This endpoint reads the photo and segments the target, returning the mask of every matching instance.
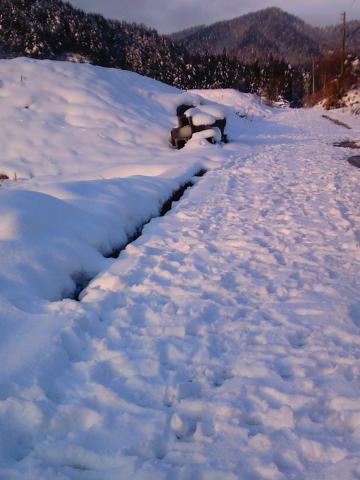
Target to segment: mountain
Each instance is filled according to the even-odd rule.
[[[102,66],[120,68],[138,73],[184,89],[199,88],[237,88],[244,91],[255,92],[266,89],[276,77],[277,88],[273,90],[283,97],[288,99],[291,92],[298,96],[293,87],[293,78],[300,76],[293,70],[290,75],[287,64],[270,65],[267,72],[260,71],[257,63],[253,66],[243,65],[239,60],[222,55],[205,54],[201,55],[189,53],[184,46],[144,26],[106,19],[100,15],[86,13],[60,0],[0,0],[0,43],[4,48],[4,55],[20,56],[85,62]],[[195,35],[202,27],[188,30],[187,34]]]
[[[289,100],[302,98],[306,89],[303,65],[311,58],[318,55],[323,47],[324,39],[340,35],[335,27],[322,30],[306,25],[303,21],[276,8],[267,9],[226,22],[221,22],[209,27],[198,26],[176,34],[171,37],[158,34],[155,30],[140,25],[106,19],[98,14],[86,13],[60,0],[0,0],[0,57],[24,56],[42,59],[67,60],[129,70],[183,89],[206,88],[235,88],[245,92],[258,93],[274,100],[281,98]],[[352,26],[352,32],[358,36],[357,21]]]
[[[360,51],[360,21],[358,20],[347,22],[347,33],[346,33],[348,49],[357,55]],[[338,47],[342,34],[342,29],[341,25],[336,25],[334,26],[329,26],[322,29],[318,29],[322,38],[324,45],[334,48]]]
[[[155,31],[144,26],[106,19],[100,15],[94,14],[88,14],[60,0],[0,0],[0,45],[13,54],[38,58],[61,58],[76,55],[84,61],[103,66],[127,69],[172,84],[181,85],[184,66],[183,52],[182,47],[176,46],[170,39],[160,35]]]
[[[206,27],[205,23],[201,25],[197,25],[174,33],[168,36],[175,42],[180,42],[193,35],[205,28],[207,28]]]
[[[266,61],[271,55],[277,58],[283,58],[294,64],[300,65],[308,62],[326,49],[333,48],[340,44],[341,34],[340,27],[330,27],[322,29],[308,25],[301,19],[278,8],[272,7],[226,21],[218,22],[208,26],[198,26],[172,34],[170,38],[187,49],[192,53],[201,53],[210,52],[220,54],[225,51],[229,55],[247,63],[257,60],[261,63]],[[348,23],[348,44],[355,52],[360,50],[360,21],[354,21]]]

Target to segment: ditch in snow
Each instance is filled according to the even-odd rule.
[[[356,167],[360,168],[360,156],[353,156],[349,158],[348,157],[348,162],[352,165]]]
[[[110,253],[104,256],[107,258],[117,259],[122,251],[126,249],[127,246],[139,238],[142,234],[144,228],[152,219],[164,216],[172,209],[173,203],[179,201],[182,197],[186,190],[194,186],[195,184],[191,179],[189,181],[183,184],[175,191],[172,194],[163,204],[160,209],[158,214],[152,217],[142,224],[138,226],[132,235],[128,237],[126,243],[116,248]],[[82,291],[90,284],[94,277],[91,278],[83,273],[73,273],[72,278],[75,284],[75,289],[71,295],[64,298],[69,298],[79,302]],[[192,176],[194,177],[201,177],[203,176],[208,172],[204,169],[201,169]]]
[[[333,146],[338,147],[354,149],[360,149],[360,144],[357,142],[353,140],[345,140],[343,141],[334,143]]]

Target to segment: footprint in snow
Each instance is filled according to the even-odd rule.
[[[360,302],[355,302],[357,303],[352,304],[349,309],[349,314],[351,319],[355,325],[356,326],[360,328]]]
[[[183,415],[180,415],[176,413],[171,417],[170,426],[172,431],[175,435],[178,440],[191,440],[196,430],[196,423],[194,419],[187,418]]]
[[[167,387],[164,395],[163,402],[164,406],[171,408],[174,404],[178,402],[178,390],[177,386],[171,386]]]
[[[275,368],[278,374],[283,380],[287,381],[292,379],[294,375],[292,367],[290,363],[286,361],[282,360],[281,360],[276,363],[275,364]]]
[[[249,429],[248,436],[251,437],[255,436],[258,434],[263,432],[263,427],[262,422],[258,417],[254,416],[250,416],[244,419],[245,426]]]
[[[323,403],[320,403],[314,407],[309,410],[308,415],[309,419],[314,423],[319,423],[324,424],[324,423],[329,416],[330,414],[329,412]]]
[[[305,347],[307,343],[308,334],[304,332],[297,332],[294,334],[289,336],[288,338],[290,343],[293,348],[297,348],[299,349]]]
[[[216,368],[210,369],[206,369],[204,373],[206,378],[207,378],[214,387],[220,387],[228,380],[233,376],[230,370],[222,367],[218,368],[214,367]]]

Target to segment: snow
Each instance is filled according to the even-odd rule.
[[[210,128],[194,133],[192,137],[189,141],[189,145],[188,146],[200,145],[204,145],[206,146],[207,139],[213,138],[216,142],[220,142],[221,140],[221,132],[218,128],[214,127],[216,128]]]
[[[195,114],[194,115],[192,118],[192,122],[194,126],[211,125],[213,125],[215,123],[216,119],[212,116],[205,113],[200,112]]]
[[[0,229],[2,268],[0,279],[3,294],[20,308],[25,308],[33,296],[57,301],[75,289],[74,276],[92,277],[108,264],[102,255],[125,243],[137,227],[156,215],[161,205],[181,183],[186,182],[201,166],[201,161],[191,158],[178,161],[178,155],[168,147],[169,128],[174,120],[174,105],[182,101],[182,94],[175,89],[135,74],[85,65],[46,61],[40,62],[24,59],[0,62],[2,85],[0,89],[2,102],[0,142],[3,147],[0,170],[11,178],[15,172],[19,181],[6,181],[0,192]]]
[[[192,95],[183,95],[176,89],[133,73],[80,64],[46,61],[42,62],[26,59],[15,59],[11,61],[0,61],[1,78],[0,91],[1,108],[0,113],[1,126],[0,141],[2,148],[0,171],[12,178],[15,171],[18,178],[27,179],[36,178],[45,181],[42,177],[51,176],[80,180],[121,177],[137,174],[157,175],[165,171],[174,161],[176,154],[167,148],[170,126],[177,126],[173,111],[176,105]]]
[[[213,117],[217,120],[221,120],[225,118],[226,116],[226,114],[223,109],[218,108],[220,107],[215,107],[212,105],[201,105],[199,108],[201,112],[207,113],[209,115]]]
[[[360,88],[359,86],[355,86],[347,92],[345,96],[343,97],[342,101],[346,107],[350,107],[352,113],[358,115],[360,114]]]
[[[192,124],[195,126],[209,125],[213,125],[216,121],[216,120],[220,120],[225,119],[226,115],[225,111],[211,105],[199,105],[198,107],[190,108],[185,112],[185,116],[192,118]]]
[[[173,176],[151,177],[134,176],[127,179],[82,181],[40,185],[41,192],[18,189],[4,189],[0,193],[0,218],[2,218],[0,229],[0,255],[2,259],[2,270],[0,274],[1,289],[4,295],[20,308],[25,308],[31,297],[35,296],[49,300],[58,300],[75,290],[74,277],[80,275],[91,278],[108,264],[103,255],[108,254],[118,246],[126,243],[127,238],[135,231],[137,227],[156,215],[161,205],[179,185],[192,176],[199,167],[194,166],[187,169],[174,169]]]
[[[354,115],[360,115],[360,87],[357,85],[355,85],[351,88],[340,98],[339,103],[340,107],[331,110],[331,111],[336,111],[342,112],[347,114],[350,113]],[[322,108],[326,100],[322,100],[319,104],[319,107]]]
[[[0,183],[0,326],[0,478],[46,480],[176,479],[322,480],[340,478],[355,480],[360,477],[360,318],[359,287],[360,255],[359,170],[347,163],[348,149],[333,147],[334,142],[360,139],[360,119],[347,111],[330,113],[353,127],[350,131],[321,117],[322,110],[270,109],[255,97],[230,90],[182,92],[135,74],[81,64],[15,59],[0,62],[1,146],[0,172],[20,178]],[[168,147],[169,130],[176,125],[175,106],[187,102],[226,112],[230,144],[214,145],[195,137],[179,152]],[[209,169],[164,218],[153,218],[138,239],[126,247],[117,260],[103,256],[124,243],[137,227],[154,216],[173,190],[191,178],[202,167]],[[78,274],[94,277],[77,302],[68,298]]]
[[[214,108],[217,110],[217,114],[211,113],[214,117],[221,112],[227,112],[229,106],[232,113],[235,110],[238,114],[247,116],[248,118],[254,117],[271,115],[272,109],[264,104],[263,104],[260,96],[250,94],[246,94],[230,89],[219,89],[215,90],[194,90],[193,93],[200,94],[203,99],[216,102],[220,104],[215,106],[211,105],[210,108]],[[201,107],[205,111],[209,111],[207,105],[201,105]]]

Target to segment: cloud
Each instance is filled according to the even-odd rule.
[[[72,4],[87,11],[99,12],[109,18],[113,18],[147,24],[163,33],[168,33],[199,24],[207,24],[222,20],[229,19],[253,11],[272,6],[277,6],[288,12],[299,16],[309,22],[316,25],[334,24],[340,21],[340,12],[349,9],[349,18],[360,18],[360,1],[346,0],[296,0],[206,0],[149,0],[71,0]]]

